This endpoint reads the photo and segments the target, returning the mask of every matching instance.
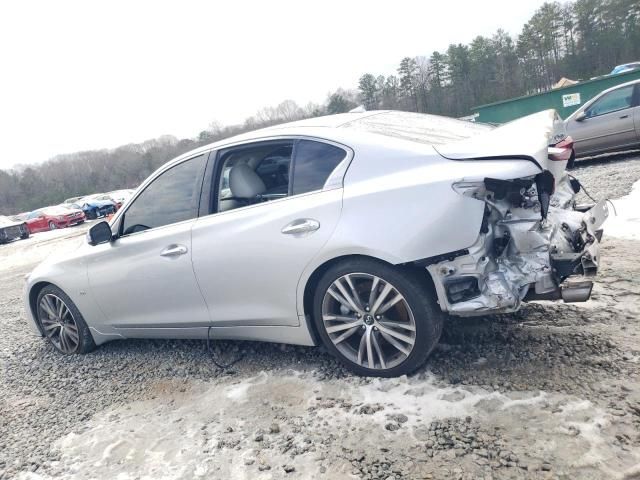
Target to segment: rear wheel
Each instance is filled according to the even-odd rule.
[[[444,316],[438,306],[425,276],[370,259],[354,259],[332,266],[320,279],[314,300],[314,319],[318,332],[329,351],[354,372],[361,375],[391,377],[410,373],[422,365],[437,343],[441,333]]]
[[[48,225],[49,226],[49,230],[55,230],[57,228],[56,224],[52,221],[50,221]]]
[[[20,237],[21,239],[25,239],[29,238],[30,234],[30,233],[26,224],[23,224],[21,227],[21,233]]]
[[[95,349],[95,344],[85,321],[78,309],[68,296],[59,288],[53,285],[48,285],[41,290],[37,299],[37,318],[44,336],[58,351],[64,354],[85,353]]]

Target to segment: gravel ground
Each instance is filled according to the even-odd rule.
[[[448,321],[439,347],[424,368],[409,378],[380,380],[358,378],[347,373],[320,348],[229,341],[216,343],[217,354],[226,358],[244,355],[231,371],[217,370],[201,341],[128,340],[106,344],[87,356],[62,357],[28,331],[22,307],[22,277],[53,250],[72,248],[88,227],[51,232],[0,247],[0,321],[4,331],[0,338],[0,479],[99,478],[346,478],[565,479],[640,478],[640,340],[638,333],[640,305],[640,242],[606,237],[606,223],[602,266],[592,300],[584,304],[534,303],[514,315]],[[640,176],[640,157],[628,156],[580,162],[574,172],[593,196],[621,197]]]

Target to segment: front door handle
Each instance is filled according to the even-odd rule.
[[[310,233],[320,228],[320,223],[316,220],[307,218],[295,220],[282,228],[281,233],[286,234],[299,234]]]
[[[161,256],[168,257],[174,257],[186,254],[188,251],[187,246],[174,244],[165,248],[160,254]]]
[[[626,114],[619,117],[621,119],[625,119],[629,117],[629,116],[630,115]]]

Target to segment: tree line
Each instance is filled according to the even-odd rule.
[[[131,144],[112,149],[95,150],[59,155],[41,164],[0,171],[0,214],[11,214],[59,203],[69,197],[136,186],[157,168],[172,158],[196,147],[251,130],[279,123],[321,115],[346,112],[361,104],[369,110],[380,108],[432,113],[458,117],[470,114],[472,106],[547,90],[562,77],[586,79],[607,73],[617,64],[640,59],[640,2],[636,0],[577,0],[571,3],[549,2],[540,7],[515,38],[500,29],[491,37],[478,36],[468,44],[452,44],[443,52],[434,51],[430,56],[406,57],[401,60],[395,74],[387,75],[366,73],[361,76],[356,89],[339,89],[330,93],[324,103],[300,106],[289,99],[276,106],[264,108],[240,125],[224,126],[214,123],[194,138],[186,139],[164,136],[138,144]]]
[[[472,107],[518,96],[547,91],[562,77],[581,80],[608,73],[618,64],[640,59],[640,2],[636,0],[578,0],[573,3],[548,2],[541,6],[524,26],[516,39],[501,29],[490,37],[478,36],[468,44],[451,44],[444,52],[434,51],[430,56],[406,57],[401,60],[396,73],[388,76],[366,73],[359,78],[359,97],[367,109],[398,109],[441,114],[459,117],[470,114]]]

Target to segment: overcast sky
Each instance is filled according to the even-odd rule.
[[[500,27],[515,35],[544,0],[418,1],[401,0],[243,1],[113,1],[101,2],[50,0],[37,1],[21,0],[0,3],[0,168],[43,161],[59,153],[114,147],[167,134],[192,138],[214,121],[224,124],[238,123],[258,110],[290,98],[301,104],[324,101],[328,92],[338,87],[354,88],[362,73],[392,74],[403,56],[428,55],[435,50],[444,50],[451,43],[468,43],[475,35],[490,35]]]

